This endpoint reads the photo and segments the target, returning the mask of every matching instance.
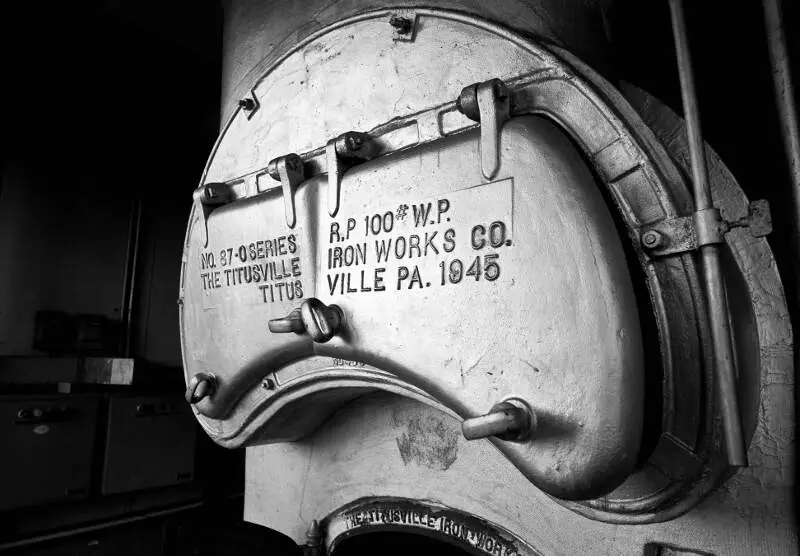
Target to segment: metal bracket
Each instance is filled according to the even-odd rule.
[[[230,185],[226,183],[207,183],[202,185],[194,191],[193,197],[195,202],[200,209],[203,221],[204,239],[204,246],[208,246],[208,219],[211,212],[217,207],[231,201],[233,196]]]
[[[701,210],[690,216],[680,217],[661,221],[643,230],[641,237],[642,246],[654,257],[666,256],[695,250],[705,245],[724,243],[724,234],[734,228],[746,226],[754,237],[764,237],[772,231],[771,214],[767,200],[758,200],[749,204],[747,216],[735,221],[724,221],[718,209]]]
[[[249,96],[239,100],[238,103],[239,108],[245,113],[247,120],[250,120],[253,116],[258,110],[260,106],[257,98],[254,93],[250,90]]]
[[[480,122],[480,142],[481,164],[482,173],[486,179],[492,179],[499,168],[499,161],[500,133],[503,123],[510,118],[510,94],[505,84],[499,79],[493,79],[488,81],[468,86],[463,89],[457,101],[457,109],[472,120]]]
[[[393,41],[413,42],[416,32],[418,16],[415,12],[408,10],[400,10],[391,15],[389,22],[393,29]]]
[[[305,180],[305,175],[303,161],[299,155],[292,153],[272,160],[268,165],[267,170],[272,178],[280,181],[282,187],[285,210],[286,223],[289,228],[294,228],[296,221],[296,213],[294,199],[294,192],[296,187]]]
[[[333,217],[338,212],[340,197],[341,174],[343,170],[341,166],[346,165],[350,166],[374,158],[379,153],[379,147],[368,134],[354,131],[349,131],[330,141],[326,144],[325,153],[328,178],[328,213]]]
[[[748,208],[748,215],[738,220],[728,222],[728,229],[740,227],[747,227],[753,237],[764,237],[770,234],[773,230],[770,206],[767,200],[761,199],[749,203]]]

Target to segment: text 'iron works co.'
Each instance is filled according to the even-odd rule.
[[[416,203],[401,203],[388,211],[366,213],[360,217],[331,222],[324,262],[327,271],[324,285],[330,296],[373,292],[422,290],[426,288],[449,286],[472,282],[495,282],[502,274],[501,252],[512,245],[510,214],[494,219],[474,216],[480,206],[469,192],[479,187],[435,199]]]

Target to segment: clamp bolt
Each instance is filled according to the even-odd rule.
[[[314,342],[324,343],[330,340],[337,332],[341,326],[343,319],[342,310],[336,305],[326,305],[316,298],[308,298],[299,308],[294,310],[286,317],[270,320],[268,324],[269,330],[274,333],[288,333],[293,332],[299,334],[308,333]]]
[[[509,399],[496,405],[485,415],[464,420],[462,424],[462,432],[466,440],[473,440],[495,436],[501,440],[514,441],[525,441],[536,427],[536,416],[527,404],[517,399]]]
[[[655,249],[662,246],[664,242],[664,237],[658,232],[654,230],[649,230],[642,235],[642,243],[646,248],[651,249]]]
[[[207,397],[212,395],[216,389],[217,383],[216,377],[210,373],[201,372],[194,375],[190,381],[185,394],[186,401],[191,404],[195,404]]]

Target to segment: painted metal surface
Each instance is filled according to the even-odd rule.
[[[479,415],[509,395],[527,399],[551,430],[549,437],[502,448],[540,486],[564,498],[584,498],[608,490],[629,472],[638,450],[641,378],[637,315],[620,244],[604,203],[577,153],[554,126],[536,118],[508,124],[501,179],[490,188],[473,163],[475,144],[467,135],[449,138],[447,130],[465,127],[457,121],[440,123],[441,144],[357,166],[341,179],[351,185],[341,201],[341,219],[332,221],[315,209],[322,188],[316,177],[298,187],[293,201],[302,213],[290,231],[277,214],[285,204],[269,189],[269,166],[247,157],[251,149],[287,148],[287,143],[262,123],[280,120],[282,129],[322,138],[319,128],[291,124],[308,118],[303,108],[320,92],[298,83],[295,89],[253,89],[261,108],[246,118],[234,118],[219,143],[205,179],[228,182],[233,202],[219,208],[195,212],[187,239],[181,300],[187,373],[214,372],[217,383],[215,393],[196,404],[204,425],[218,441],[239,444],[253,433],[229,426],[266,420],[252,406],[264,406],[277,394],[256,387],[261,378],[275,368],[314,354],[359,360],[387,370],[464,417]],[[544,50],[518,49],[496,30],[460,16],[419,12],[420,27],[436,25],[436,33],[416,33],[416,56],[431,49],[426,40],[443,49],[443,38],[466,37],[505,47],[503,64],[518,71],[552,67],[556,63]],[[331,301],[342,295],[346,335],[323,346],[314,346],[305,338],[275,337],[264,333],[264,322],[287,315],[301,299],[313,295]],[[373,39],[392,58],[410,53],[396,49],[384,13],[361,17],[330,33],[286,59],[275,71],[292,76],[293,59],[303,62],[309,51],[349,48],[367,60],[376,54],[360,44],[339,41],[342,31]],[[350,295],[356,289],[374,294],[381,290],[400,292],[405,299],[384,298],[381,303],[405,322],[402,329],[365,295]],[[276,283],[252,284],[251,259],[270,257],[280,263],[262,265],[262,281],[267,271]],[[614,139],[604,136],[605,122],[580,137],[595,152]],[[420,87],[405,109],[441,98],[439,89]],[[487,72],[484,58],[471,68],[468,57],[459,71],[463,80]],[[386,95],[380,66],[364,77],[375,93]],[[499,320],[511,326],[483,328],[479,323],[493,317],[501,306],[509,314]],[[471,321],[471,333],[454,344],[452,324]],[[328,79],[332,56],[325,57],[309,79]],[[537,339],[528,347],[536,362],[519,356],[519,338]],[[429,121],[415,121],[420,143],[432,135]],[[352,101],[352,94],[341,91],[324,97],[335,104]],[[367,246],[375,259],[395,259],[394,264],[366,264]],[[554,374],[548,381],[537,376],[538,360]],[[539,266],[542,272],[525,280],[514,275]],[[427,318],[431,303],[441,306],[443,317]],[[457,373],[445,370],[455,364],[454,351],[461,352]],[[275,246],[266,241],[260,255],[259,237],[274,238]],[[421,258],[420,264],[398,264],[404,258]],[[466,83],[455,81],[448,87],[460,92]],[[613,154],[604,156],[608,164],[621,164]],[[441,291],[436,297],[423,293],[431,286]],[[542,245],[561,245],[563,250],[542,250]],[[362,110],[348,111],[361,124]],[[261,429],[260,441],[276,440]],[[403,233],[392,234],[395,217]],[[502,269],[503,249],[511,265]],[[544,74],[569,87],[557,74]],[[571,302],[566,319],[563,299]],[[557,82],[551,101],[557,105]],[[447,48],[458,53],[457,41]],[[300,143],[288,141],[290,151]],[[388,335],[387,322],[396,328]]]
[[[395,396],[381,394],[364,398],[343,408],[312,437],[305,441],[248,448],[245,493],[245,519],[281,531],[302,545],[311,520],[318,519],[329,543],[335,539],[337,531],[328,529],[326,518],[355,501],[371,497],[396,497],[436,504],[482,518],[521,539],[542,554],[554,555],[595,554],[641,555],[647,542],[672,544],[720,555],[795,555],[797,538],[792,530],[787,491],[782,500],[756,501],[758,481],[748,479],[733,491],[712,498],[685,515],[663,523],[643,525],[607,524],[577,515],[534,487],[488,442],[468,442],[461,437],[459,421],[429,407]],[[741,496],[753,496],[747,503]]]
[[[388,9],[339,22],[289,50],[277,47],[276,65],[261,66],[246,109],[232,117],[208,167],[203,182],[228,184],[231,203],[211,210],[195,205],[184,264],[182,323],[195,331],[183,348],[188,365],[216,352],[223,394],[197,403],[197,417],[215,441],[228,446],[274,441],[293,442],[248,448],[247,519],[283,531],[302,544],[309,524],[318,519],[324,531],[337,510],[365,497],[402,497],[425,500],[487,519],[545,554],[640,553],[647,542],[700,551],[750,554],[754,546],[767,546],[766,553],[789,553],[796,539],[788,521],[788,443],[791,433],[792,395],[772,387],[791,377],[791,336],[780,284],[767,243],[740,230],[730,231],[723,254],[736,349],[744,430],[753,465],[731,477],[722,452],[707,310],[693,253],[654,256],[642,242],[644,232],[691,213],[692,201],[685,179],[685,145],[675,141],[680,121],[648,96],[631,95],[646,122],[612,85],[567,51],[542,46],[461,14],[415,9],[412,40],[400,39]],[[498,360],[532,346],[515,344],[501,334],[531,312],[496,298],[488,340],[478,335],[474,317],[485,301],[470,289],[435,298],[422,277],[429,263],[422,263],[418,281],[408,265],[403,279],[409,301],[375,302],[377,280],[356,262],[359,219],[366,237],[375,214],[376,237],[397,239],[384,229],[384,218],[431,201],[431,214],[453,218],[451,192],[470,195],[492,190],[464,212],[506,224],[503,165],[526,152],[548,152],[556,162],[569,148],[551,150],[566,134],[586,162],[569,165],[568,173],[587,163],[629,239],[634,282],[646,277],[646,293],[636,298],[646,350],[639,379],[648,385],[643,403],[659,412],[660,423],[645,428],[645,448],[633,473],[600,482],[606,491],[625,478],[619,488],[591,500],[567,502],[546,496],[537,486],[563,496],[545,477],[555,467],[536,469],[538,452],[521,461],[519,445],[499,440],[464,442],[457,429],[463,418],[484,413],[506,394],[503,384],[530,385],[532,378]],[[198,252],[228,230],[265,237],[262,252],[289,250],[289,235],[272,230],[288,226],[287,190],[295,204],[294,248],[312,248],[297,254],[299,275],[290,260],[277,273],[302,281],[302,300],[313,295],[343,308],[343,330],[355,323],[358,334],[345,333],[315,347],[306,335],[282,340],[290,345],[250,364],[248,358],[270,349],[265,317],[254,327],[240,313],[257,311],[232,295],[229,303],[187,302],[187,280],[197,280]],[[507,124],[500,141],[498,176],[489,182],[483,175],[478,135],[485,130],[468,121],[425,121],[426,109],[446,113],[464,87],[500,76],[507,84],[534,75],[541,77],[521,103],[561,126],[532,147],[547,125],[520,113]],[[333,220],[326,192],[329,142],[350,130],[368,131],[370,137],[401,130],[393,153],[336,173],[340,192]],[[547,210],[524,196],[538,187],[519,188],[515,169],[511,186],[511,246],[497,245],[500,265],[534,226],[554,226],[558,218],[519,220],[517,212]],[[747,216],[747,201],[718,158],[709,157],[712,198],[726,220],[737,221]],[[472,353],[480,363],[461,378],[433,372],[444,349],[439,338],[441,322],[450,322],[450,350],[460,362]],[[307,181],[287,184],[272,179],[268,161],[299,152]],[[442,189],[447,194],[407,201],[406,195],[446,186],[447,178],[471,174],[477,187]],[[557,288],[542,302],[564,303],[582,295]],[[300,306],[296,287],[276,317],[285,317]],[[482,345],[503,345],[506,351],[479,359]],[[286,287],[267,291],[271,304],[289,291]],[[553,388],[535,401],[570,396]],[[454,229],[456,237],[470,237],[475,225]],[[619,245],[616,231],[603,237],[602,245]],[[489,372],[511,369],[513,376],[489,379]],[[225,318],[229,326],[213,329],[202,324]],[[508,277],[501,265],[495,285]],[[774,441],[778,462],[768,459]],[[546,268],[532,263],[533,277]],[[404,326],[417,332],[409,342]],[[589,402],[609,410],[601,398]],[[229,288],[207,282],[211,291]]]
[[[513,104],[522,113],[541,113],[561,124],[583,150],[619,208],[629,232],[638,237],[640,227],[677,216],[691,206],[691,200],[680,187],[683,178],[636,115],[604,80],[563,51],[558,59],[540,47],[484,23],[457,15],[437,12],[423,15],[475,38],[479,31],[504,38],[521,49],[510,59],[520,59],[526,51],[534,73],[510,81],[516,88]],[[698,474],[703,493],[718,480],[723,468],[705,469],[700,463],[714,448],[713,378],[707,377],[710,353],[704,347],[705,313],[693,259],[689,254],[678,259],[654,260],[639,252],[658,321],[650,326],[649,334],[654,336],[658,325],[663,361],[648,362],[648,367],[663,365],[663,398],[649,401],[664,406],[661,429],[650,432],[656,447],[652,461],[672,481],[666,489],[663,477],[650,487],[653,496],[639,495],[637,503],[601,501],[589,514],[649,521],[666,518],[662,506],[682,507],[675,504],[680,491],[694,491],[695,483],[688,480]],[[235,373],[217,394],[196,404],[201,423],[216,441],[228,446],[257,441],[252,435],[274,440],[296,439],[320,424],[328,411],[366,389],[378,386],[416,396],[407,380],[393,383],[385,376],[344,369],[329,373],[326,366],[315,378],[311,390],[304,390],[303,382],[293,384],[289,395],[276,395],[276,388],[257,389],[258,378],[264,374],[264,361]],[[447,136],[447,130],[470,130],[470,123],[443,117],[458,112],[455,101],[433,110],[393,119],[391,124],[375,127],[369,135],[405,147],[427,144]],[[212,213],[208,205],[200,201],[192,221],[193,242],[205,245],[211,235],[210,221],[245,203],[268,198],[270,166],[242,160],[252,165],[227,178],[227,183],[212,183],[215,188],[223,186],[232,203]],[[232,145],[240,144],[245,155],[265,128],[256,126],[254,139],[245,126],[257,122],[260,115],[248,113],[241,128],[234,117],[222,138],[208,171],[235,159],[215,156],[222,152],[234,153]],[[381,12],[346,22],[315,38],[329,46],[316,46],[313,50],[349,47],[346,43],[326,41],[337,38],[341,26],[354,25],[386,34],[385,13]],[[263,341],[260,335],[247,342],[238,334],[235,340],[211,344],[211,352],[219,356],[218,345],[229,350],[232,356],[246,356],[242,346],[253,348]],[[308,177],[324,173],[325,149],[319,148],[302,154]],[[315,411],[302,412],[302,419],[286,419],[285,414],[296,416],[297,400],[312,393],[317,404],[321,395],[327,398]],[[189,351],[183,349],[189,365],[204,361],[195,337]],[[368,49],[353,49],[365,59],[358,67],[381,69],[370,61],[376,52]],[[657,383],[662,375],[652,368],[645,375],[646,382]],[[305,87],[300,82],[293,97],[303,107]],[[324,72],[340,56],[332,55],[319,68]],[[197,190],[196,199],[205,199],[209,184]],[[340,106],[350,97],[332,96],[330,101]],[[306,187],[300,189],[294,201],[302,206]],[[363,115],[357,106],[347,108],[356,120]],[[278,355],[289,360],[300,356],[298,351]],[[420,398],[433,404],[438,393]],[[292,67],[292,63],[278,65],[276,73]],[[198,314],[197,304],[189,304],[189,314]],[[451,46],[454,57],[460,54],[457,42]],[[295,54],[312,47],[300,44]],[[425,33],[420,31],[415,41],[424,41]],[[504,443],[499,444],[507,453],[514,454]],[[187,257],[184,267],[197,263]],[[316,133],[312,128],[300,126],[303,131]],[[242,308],[228,307],[232,315]],[[378,89],[377,81],[365,81]],[[303,113],[294,114],[300,124]],[[217,284],[206,284],[206,288],[215,289]],[[591,83],[583,81],[572,67]],[[277,295],[269,289],[270,301]],[[414,50],[394,53],[410,55]],[[346,395],[344,386],[354,390]]]
[[[223,287],[203,287],[202,256],[223,253],[226,245],[253,245],[253,239],[286,234],[282,199],[275,197],[243,206],[236,202],[216,210],[209,219],[209,246],[204,248],[199,226],[188,251],[184,295],[185,334],[196,357],[186,362],[190,373],[213,367],[219,384],[210,402],[227,386],[233,396],[238,382],[260,377],[294,360],[317,354],[365,362],[389,372],[464,416],[476,416],[510,395],[526,400],[538,415],[539,428],[529,441],[504,448],[533,480],[548,491],[569,498],[590,496],[620,481],[633,464],[641,431],[641,348],[638,343],[638,319],[622,250],[611,220],[588,171],[564,135],[546,120],[528,117],[510,121],[503,132],[504,155],[497,180],[483,185],[473,132],[426,149],[364,164],[344,175],[339,217],[328,219],[323,184],[313,179],[298,189],[298,228],[318,225],[318,232],[298,240],[296,257],[279,258],[281,264],[302,267],[302,297],[279,301],[272,282],[249,284],[237,275],[252,271],[239,263],[212,271],[222,276]],[[281,318],[311,295],[342,308],[343,328],[328,344],[313,343],[308,335],[268,333],[266,321]],[[237,360],[215,350],[233,344],[244,327],[261,333],[262,339],[238,347]],[[252,225],[263,213],[279,215],[263,227]],[[214,344],[203,344],[200,336],[213,336]]]
[[[346,19],[391,6],[393,11],[387,15],[387,24],[393,16],[409,17],[423,7],[454,11],[478,19],[501,24],[523,36],[536,37],[540,42],[568,47],[594,67],[602,71],[610,51],[605,20],[612,0],[509,0],[488,2],[480,0],[398,0],[389,4],[380,0],[307,0],[300,2],[293,0],[232,0],[226,3],[223,47],[222,122],[226,122],[240,101],[247,99],[253,85],[287,52],[319,31]],[[490,65],[495,55],[483,50],[480,38],[463,37],[457,44],[468,54],[479,55]],[[396,27],[391,27],[391,39],[396,40]],[[430,58],[431,70],[440,61]],[[455,58],[451,69],[458,68]],[[448,74],[439,74],[445,81]],[[371,103],[364,108],[372,109]]]

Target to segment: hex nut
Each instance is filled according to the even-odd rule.
[[[664,242],[663,236],[658,232],[654,230],[649,230],[643,234],[641,239],[642,243],[646,248],[651,249],[655,249],[662,246]]]

